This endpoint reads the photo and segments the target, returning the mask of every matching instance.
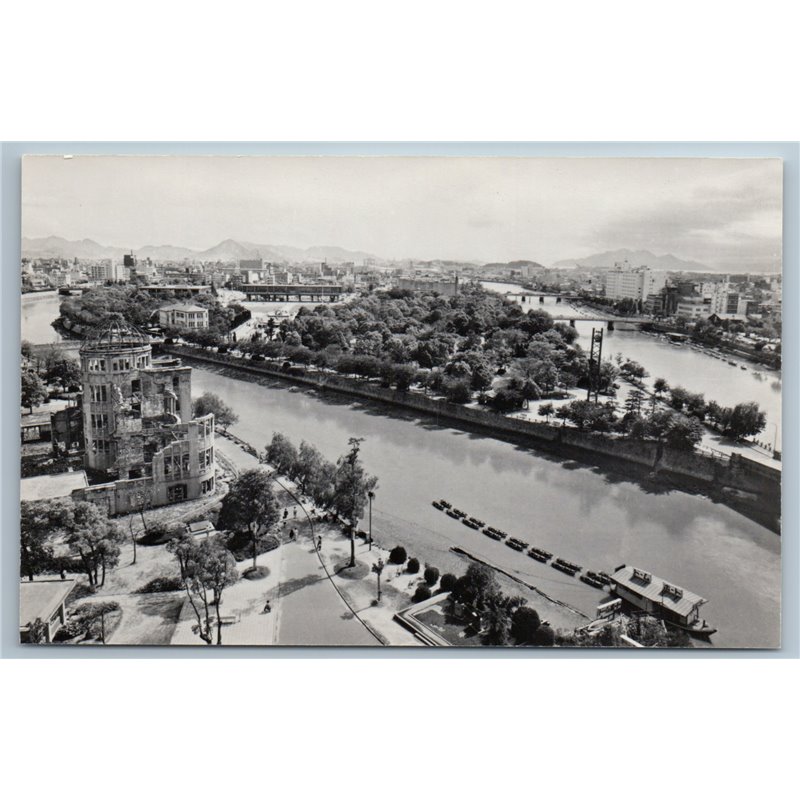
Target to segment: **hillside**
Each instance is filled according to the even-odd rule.
[[[707,266],[698,262],[683,260],[671,254],[656,255],[646,250],[619,249],[595,254],[579,259],[569,259],[558,261],[551,265],[555,268],[588,267],[613,267],[615,263],[627,260],[632,267],[645,265],[655,270],[705,272],[714,271]]]

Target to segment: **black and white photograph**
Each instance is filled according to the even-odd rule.
[[[777,158],[170,155],[27,155],[22,162],[19,638],[26,646],[317,647],[748,650],[781,648],[782,265],[783,162]]]

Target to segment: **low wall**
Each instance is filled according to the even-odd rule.
[[[502,433],[519,436],[534,443],[563,449],[568,448],[618,459],[635,464],[651,472],[666,472],[687,479],[757,495],[761,500],[779,503],[781,472],[744,457],[715,456],[699,451],[687,451],[668,448],[657,442],[615,438],[561,426],[509,417],[487,410],[463,406],[412,392],[403,392],[369,383],[363,380],[325,372],[305,371],[294,368],[288,373],[268,362],[256,362],[187,347],[172,346],[163,348],[168,352],[180,357],[232,368],[249,373],[277,378],[322,390],[328,389],[352,396],[422,412],[442,420],[465,423],[495,434]]]

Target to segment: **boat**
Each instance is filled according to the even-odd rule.
[[[438,510],[444,510],[444,508],[443,504],[439,501],[433,501],[432,504]]]
[[[579,580],[592,587],[598,589],[602,589],[606,586],[601,580],[591,577],[587,574],[583,574],[579,576]]]
[[[482,521],[478,519],[473,517],[469,517],[469,520],[473,523],[478,527],[480,528],[484,527],[485,523]]]
[[[665,620],[666,624],[684,631],[698,638],[707,639],[719,630],[711,626],[703,619],[698,619],[694,622],[689,624],[683,624],[673,621]]]
[[[456,519],[460,519],[460,515],[451,509],[447,509],[446,512],[449,517]]]
[[[479,530],[480,526],[475,523],[471,518],[461,518],[461,522],[466,526],[474,530]]]
[[[509,537],[505,542],[506,545],[517,551],[521,551],[525,549],[527,545],[527,543],[519,539],[513,537]]]
[[[613,594],[632,606],[661,618],[665,623],[686,631],[691,635],[707,638],[717,631],[698,615],[700,607],[709,601],[690,591],[670,583],[645,570],[628,565],[623,564],[616,568],[611,576],[611,589]]]
[[[578,571],[569,564],[560,559],[556,559],[550,564],[553,568],[571,576],[574,576]]]
[[[533,558],[538,561],[542,563],[546,562],[552,557],[552,553],[535,547],[531,547],[528,552],[529,557]]]
[[[438,501],[444,509],[449,509],[452,507],[450,503],[442,499]]]
[[[494,540],[499,541],[503,538],[498,531],[488,528],[484,528],[482,531],[485,535]]]
[[[747,369],[748,368],[744,365],[740,365],[740,369],[746,371]]]

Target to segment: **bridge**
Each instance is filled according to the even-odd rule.
[[[575,327],[577,321],[599,323],[610,331],[612,331],[619,327],[626,328],[630,327],[637,328],[645,323],[653,323],[652,318],[646,317],[618,317],[611,315],[594,314],[586,316],[577,314],[571,315],[566,314],[556,315],[551,314],[553,321],[569,322],[570,326]]]
[[[335,301],[340,299],[345,292],[344,286],[335,284],[241,284],[237,290],[245,293],[248,301],[289,301],[294,298],[298,302],[305,300],[313,302],[322,300]]]

